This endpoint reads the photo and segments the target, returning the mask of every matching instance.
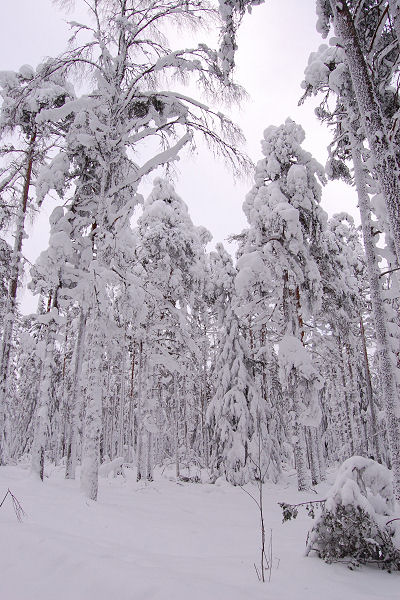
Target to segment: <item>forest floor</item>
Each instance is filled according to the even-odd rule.
[[[127,478],[100,479],[99,501],[92,502],[82,498],[78,481],[65,481],[62,468],[50,468],[44,484],[35,480],[22,467],[0,467],[0,503],[8,487],[21,503],[25,513],[22,522],[18,522],[9,496],[0,509],[0,600],[311,600],[399,600],[400,573],[391,574],[366,566],[352,572],[342,564],[328,565],[316,557],[304,557],[305,539],[313,521],[302,511],[296,520],[283,524],[279,501],[294,503],[325,496],[326,484],[318,488],[318,496],[313,492],[299,494],[295,488],[295,477],[287,476],[284,482],[264,485],[264,508],[268,547],[272,531],[272,569],[266,572],[266,583],[258,582],[254,565],[259,563],[260,532],[257,506],[243,490],[218,481],[215,485],[182,483],[178,484],[159,472],[153,484],[136,483],[133,471],[127,470]],[[250,485],[245,488],[253,494],[257,490]]]

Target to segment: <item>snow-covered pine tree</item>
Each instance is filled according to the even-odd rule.
[[[236,485],[242,485],[250,479],[251,464],[249,456],[249,445],[255,426],[250,408],[255,398],[255,387],[250,358],[250,353],[241,322],[236,312],[237,306],[235,295],[234,279],[237,273],[230,256],[220,244],[210,256],[211,264],[211,275],[215,291],[215,298],[218,309],[217,327],[218,335],[215,360],[211,375],[214,385],[214,393],[207,410],[207,419],[211,429],[211,470],[214,481],[219,475],[224,475],[228,481]]]
[[[193,388],[187,384],[194,376],[192,369],[202,354],[193,337],[193,313],[197,298],[203,295],[205,274],[204,269],[204,245],[209,239],[203,228],[195,227],[190,219],[187,207],[168,181],[158,178],[154,182],[153,190],[144,203],[143,212],[138,220],[136,257],[143,270],[141,280],[146,293],[146,314],[142,313],[141,337],[145,351],[145,371],[147,375],[147,391],[144,398],[138,398],[137,425],[140,446],[143,426],[149,434],[155,433],[149,429],[150,422],[160,422],[161,415],[157,416],[159,411],[167,417],[167,422],[162,425],[168,437],[168,432],[174,431],[175,440],[167,443],[170,448],[174,447],[175,460],[179,477],[179,464],[183,454],[190,454],[188,435],[195,399],[189,391]],[[157,390],[161,379],[168,378],[172,383],[163,398],[164,406],[157,406]],[[141,465],[138,463],[138,476],[141,477]],[[151,450],[146,442],[147,454]],[[139,447],[138,455],[143,454]]]
[[[317,393],[319,386],[319,377],[313,366],[311,354],[306,346],[311,344],[305,329],[306,318],[314,318],[320,308],[322,289],[317,260],[321,253],[322,233],[325,226],[326,217],[319,205],[321,190],[317,178],[324,182],[323,168],[300,146],[305,137],[302,128],[289,119],[283,126],[266,128],[262,145],[264,157],[257,165],[254,186],[246,198],[244,208],[250,227],[247,233],[247,246],[238,262],[239,274],[236,281],[238,291],[251,285],[258,280],[264,291],[264,316],[275,329],[276,335],[275,343],[279,342],[279,358],[282,376],[291,409],[294,447],[299,489],[307,489],[308,483],[304,425],[319,425],[319,411]]]

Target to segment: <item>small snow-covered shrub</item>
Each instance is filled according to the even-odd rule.
[[[99,476],[106,478],[112,473],[114,478],[118,475],[122,475],[125,479],[126,477],[124,470],[124,464],[125,462],[124,457],[118,457],[111,461],[109,459],[101,464],[99,468]]]
[[[328,562],[345,561],[352,567],[360,564],[375,563],[385,570],[400,570],[400,551],[395,542],[394,512],[395,504],[393,493],[391,472],[385,467],[371,459],[355,456],[343,462],[339,470],[336,480],[327,497],[320,516],[310,533],[306,554],[313,550],[322,558]]]

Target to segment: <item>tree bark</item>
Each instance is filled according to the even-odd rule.
[[[68,442],[66,468],[65,475],[66,479],[75,479],[77,458],[77,449],[78,433],[80,421],[81,403],[81,376],[85,343],[86,321],[87,316],[83,309],[80,311],[75,353],[71,400],[71,419],[70,436]]]
[[[381,463],[382,456],[380,446],[380,441],[376,411],[373,395],[371,379],[365,334],[365,331],[362,316],[360,316],[360,329],[363,353],[363,361],[366,386],[366,393],[368,405],[370,409],[371,428],[372,438],[372,444],[374,455],[374,459]]]
[[[92,333],[89,346],[88,384],[87,389],[87,402],[86,411],[84,445],[82,461],[81,482],[81,487],[87,498],[93,500],[97,500],[98,490],[98,474],[100,455],[100,440],[102,424],[102,399],[103,381],[102,372],[103,350],[103,339],[104,333],[99,325],[102,320],[102,316],[99,310],[93,310],[89,316]]]

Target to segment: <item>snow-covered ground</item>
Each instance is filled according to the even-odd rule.
[[[127,471],[127,478],[101,479],[98,503],[85,500],[80,492],[78,482],[64,480],[62,470],[54,468],[43,485],[32,479],[27,471],[19,467],[0,467],[0,502],[9,487],[20,501],[26,514],[22,523],[18,523],[8,497],[0,511],[0,600],[307,600],[400,600],[400,573],[391,574],[367,567],[352,572],[342,565],[328,565],[317,558],[303,556],[306,534],[312,522],[304,513],[297,520],[283,524],[278,501],[292,502],[305,500],[311,496],[295,492],[293,476],[278,485],[265,485],[265,517],[268,540],[272,529],[272,546],[273,564],[270,582],[259,583],[253,566],[259,559],[259,532],[257,506],[241,489],[219,482],[215,485],[176,483],[159,474],[155,482],[147,485],[135,482],[133,471]],[[320,487],[319,492],[323,495],[327,488]]]

